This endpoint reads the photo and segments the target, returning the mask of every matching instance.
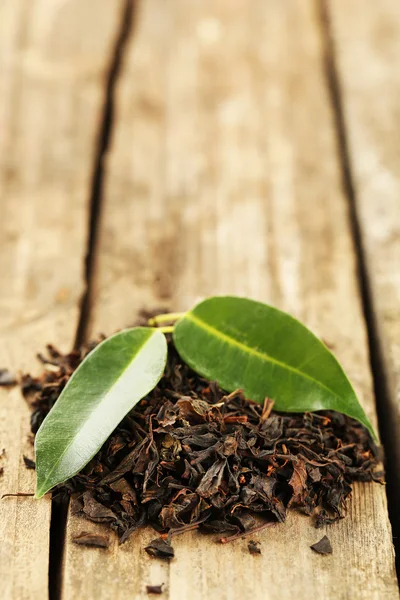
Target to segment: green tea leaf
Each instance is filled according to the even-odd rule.
[[[181,357],[191,368],[204,377],[216,381],[229,392],[242,387],[246,396],[260,403],[268,396],[275,401],[274,408],[279,411],[292,412],[335,410],[358,420],[376,437],[371,424],[363,410],[350,383],[338,361],[322,342],[307,328],[291,316],[275,308],[249,299],[236,297],[213,297],[202,302],[182,317],[176,324],[173,335],[176,347]]]
[[[119,423],[135,404],[154,388],[163,374],[167,357],[167,346],[165,336],[157,330],[139,327],[120,332],[102,342],[88,355],[74,373],[52,409],[42,424],[36,436],[35,444],[37,479],[36,497],[39,498],[56,485],[75,475],[89,462]]]

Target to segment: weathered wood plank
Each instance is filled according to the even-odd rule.
[[[347,127],[351,165],[354,180],[356,208],[367,265],[367,272],[378,334],[378,341],[383,358],[385,375],[388,386],[390,417],[385,425],[391,432],[391,451],[395,467],[400,463],[400,140],[398,131],[400,92],[400,4],[394,0],[384,0],[378,3],[371,3],[366,11],[363,0],[352,0],[348,2],[331,2],[329,6],[341,87],[344,112]],[[400,500],[400,476],[397,468],[397,496]],[[391,476],[396,478],[396,469]]]
[[[110,331],[133,322],[139,309],[160,306],[185,311],[198,297],[221,293],[243,294],[273,303],[297,315],[332,345],[355,385],[368,415],[376,422],[366,340],[346,198],[342,190],[332,112],[322,66],[321,30],[314,1],[244,0],[148,0],[142,4],[118,94],[116,127],[107,165],[108,174],[98,256],[97,292],[91,331]],[[168,565],[151,560],[142,549],[151,532],[142,532],[118,548],[115,541],[110,551],[86,551],[70,542],[74,535],[93,526],[71,514],[68,522],[63,594],[63,600],[79,597],[107,599],[111,589],[106,583],[111,576],[113,597],[146,598],[145,585],[165,583],[164,598],[223,599],[307,598],[376,599],[397,597],[390,529],[384,488],[377,485],[356,486],[347,518],[329,530],[334,555],[321,558],[308,548],[320,535],[303,515],[291,514],[287,523],[258,535],[264,554],[256,560],[248,554],[245,541],[223,546],[195,534],[174,539],[177,558]]]
[[[114,0],[79,2],[72,0],[66,2],[18,0],[4,0],[0,7],[0,325],[1,334],[0,366],[23,372],[37,370],[35,355],[50,340],[68,349],[73,343],[77,322],[80,297],[83,290],[83,269],[86,245],[91,172],[104,93],[104,77],[116,31],[119,3]],[[0,504],[0,597],[5,600],[43,600],[48,594],[50,499],[5,498]],[[0,448],[6,450],[0,459],[4,472],[0,479],[0,492],[34,492],[34,472],[26,469],[23,462],[23,454],[33,457],[33,448],[29,439],[29,411],[18,390],[0,389]]]

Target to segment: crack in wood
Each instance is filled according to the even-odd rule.
[[[398,578],[400,574],[400,516],[398,509],[400,502],[400,480],[397,466],[400,459],[396,452],[396,425],[397,413],[392,404],[389,386],[389,376],[386,369],[384,356],[383,339],[379,334],[379,325],[373,299],[367,261],[359,219],[356,200],[356,191],[353,178],[342,96],[341,84],[336,61],[336,50],[327,0],[317,0],[322,38],[324,70],[331,103],[335,129],[337,137],[337,145],[344,192],[348,200],[350,222],[357,261],[357,271],[362,307],[367,329],[369,353],[380,436],[385,450],[385,466],[387,478],[386,488],[390,523],[391,521],[396,557],[396,567]]]
[[[63,550],[68,512],[69,501],[66,496],[60,497],[52,499],[51,511],[50,532],[49,570],[49,600],[58,600],[61,596],[62,567],[63,557]]]
[[[116,34],[116,39],[108,70],[105,76],[105,88],[103,109],[100,122],[94,159],[90,191],[87,248],[84,271],[85,283],[85,290],[82,297],[74,346],[78,347],[85,341],[92,304],[94,271],[97,243],[97,234],[101,211],[105,171],[104,166],[104,159],[110,145],[114,119],[114,101],[116,86],[121,70],[127,43],[133,31],[136,4],[136,0],[125,0],[121,13],[120,25]],[[67,497],[52,500],[52,511],[50,529],[49,590],[49,600],[57,600],[61,599],[62,576],[66,529],[69,502]]]
[[[94,161],[91,188],[91,193],[89,201],[89,214],[87,252],[85,260],[85,289],[82,299],[79,319],[75,341],[75,347],[79,347],[86,339],[93,298],[95,265],[98,231],[101,213],[105,172],[104,165],[104,159],[110,145],[114,118],[115,92],[123,61],[126,45],[133,31],[136,10],[136,0],[125,0],[120,27],[106,80],[104,108],[98,134],[97,149]]]

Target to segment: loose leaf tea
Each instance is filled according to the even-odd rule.
[[[139,327],[129,330],[121,331],[98,345],[94,351],[88,355],[69,380],[60,397],[42,424],[36,436],[35,445],[37,480],[36,498],[39,498],[56,485],[70,478],[82,469],[98,451],[117,425],[139,400],[153,389],[163,374],[167,356],[167,346],[165,336],[157,330]]]
[[[206,378],[217,381],[228,392],[242,387],[246,396],[261,404],[267,395],[275,401],[275,410],[289,412],[335,410],[358,420],[375,436],[372,426],[362,408],[350,383],[338,361],[323,343],[302,324],[291,316],[275,308],[249,299],[236,297],[213,297],[202,302],[182,317],[176,324],[173,334],[175,345],[182,359],[195,371]]]
[[[152,594],[161,595],[162,593],[162,588],[163,584],[159,584],[161,585],[146,585],[146,590],[147,594]]]
[[[251,555],[261,555],[260,542],[256,542],[252,540],[250,540],[248,544],[248,549]]]
[[[160,538],[156,538],[150,542],[148,546],[145,547],[145,550],[150,556],[158,558],[166,559],[168,560],[174,557],[174,552],[173,548],[169,542]]]
[[[324,526],[345,516],[346,500],[350,495],[352,481],[382,481],[377,449],[364,427],[358,422],[337,412],[283,414],[275,412],[269,400],[263,406],[247,400],[239,390],[228,395],[218,385],[198,376],[180,358],[170,342],[165,373],[153,391],[140,401],[118,425],[88,465],[67,483],[57,488],[56,493],[73,494],[73,510],[89,520],[107,525],[118,533],[122,542],[140,527],[150,524],[162,534],[168,533],[171,539],[179,533],[197,528],[201,531],[216,534],[221,541],[228,542],[254,533],[284,520],[289,509],[301,510],[312,518],[317,526]],[[26,376],[22,384],[25,395],[34,410],[31,422],[35,432],[88,350],[84,349],[63,356],[50,346],[53,368],[38,379]],[[153,555],[163,540],[159,537]]]
[[[0,386],[12,386],[16,384],[17,380],[15,376],[7,369],[0,368]]]
[[[83,532],[71,538],[74,544],[92,547],[103,548],[108,548],[110,544],[109,537],[101,535],[88,532]]]
[[[23,460],[26,467],[28,469],[34,470],[36,467],[35,462],[31,459],[24,455],[23,456]]]
[[[325,535],[320,541],[310,546],[311,549],[320,554],[324,555],[331,554],[332,552],[332,547],[329,538]]]

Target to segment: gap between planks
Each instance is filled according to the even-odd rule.
[[[393,532],[393,542],[395,549],[397,573],[400,573],[400,521],[398,508],[400,501],[400,480],[398,468],[397,419],[397,412],[391,401],[387,380],[381,339],[379,335],[368,273],[367,260],[364,249],[356,202],[356,189],[353,176],[343,105],[342,92],[336,57],[335,41],[332,30],[328,0],[317,0],[323,43],[323,59],[327,85],[334,119],[334,126],[337,139],[337,148],[339,163],[341,168],[343,191],[348,201],[349,215],[357,264],[357,274],[363,311],[367,332],[370,366],[373,379],[375,402],[380,437],[385,451],[386,488],[389,514]]]
[[[124,50],[133,30],[136,0],[126,0],[121,12],[121,18],[105,79],[105,86],[103,108],[99,124],[96,148],[93,163],[92,178],[88,202],[89,206],[87,232],[87,245],[84,274],[85,278],[85,288],[82,295],[74,345],[75,349],[86,341],[92,299],[98,225],[100,217],[103,191],[104,169],[104,158],[108,150],[112,134],[114,114],[114,98],[116,85],[119,77],[124,56]],[[58,600],[61,596],[64,546],[69,502],[66,498],[52,499],[52,509],[50,531],[49,588],[49,600]]]
[[[75,341],[75,348],[86,342],[92,302],[98,228],[100,220],[103,193],[104,173],[104,160],[110,145],[114,118],[115,92],[117,82],[121,71],[126,45],[133,31],[134,27],[136,0],[126,0],[123,8],[120,26],[110,64],[105,89],[104,109],[99,128],[97,146],[97,151],[93,165],[93,170],[91,188],[88,228],[87,251],[85,262],[85,289],[82,299],[80,310],[80,314]]]

